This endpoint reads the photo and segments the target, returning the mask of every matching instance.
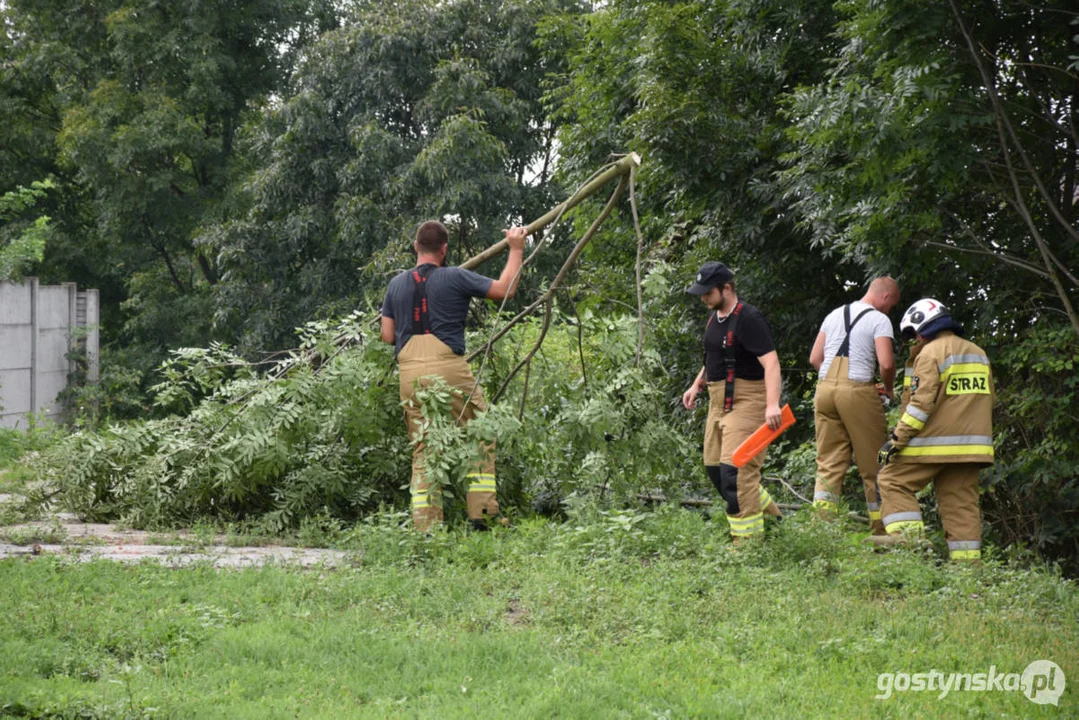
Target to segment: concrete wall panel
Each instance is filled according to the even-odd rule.
[[[32,326],[28,324],[18,325],[14,324],[8,325],[0,324],[0,370],[11,369],[29,369],[32,363],[31,350],[31,334]]]
[[[39,291],[39,330],[67,329],[70,325],[72,309],[69,292],[65,286],[42,286]]]
[[[24,323],[28,324],[31,312],[32,294],[30,284],[22,284],[0,283],[0,325],[7,325]]]
[[[62,372],[50,371],[39,374],[38,393],[44,400],[38,403],[37,412],[46,412],[51,418],[59,415],[62,409],[57,397],[67,386],[68,375],[66,371]]]
[[[20,284],[0,283],[0,421],[0,427],[26,427],[25,413],[45,411],[50,417],[58,418],[61,410],[57,397],[67,386],[71,363],[67,357],[71,344],[71,338],[76,327],[86,327],[85,348],[91,363],[90,378],[96,381],[97,372],[99,308],[97,290],[79,294],[73,282],[57,286],[40,286],[35,278],[27,278]]]
[[[31,409],[30,398],[30,385],[31,373],[30,368],[18,370],[0,370],[0,402],[3,406],[0,416],[0,427],[15,427],[17,423],[22,427],[26,427],[25,414]]]
[[[39,331],[38,347],[37,351],[38,365],[40,372],[62,371],[66,374],[69,370],[70,362],[66,357],[69,351],[69,341],[67,336],[68,328],[56,328],[58,329],[43,330]]]

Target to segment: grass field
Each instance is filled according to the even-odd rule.
[[[55,556],[0,562],[0,716],[78,718],[503,717],[507,718],[1008,717],[1076,717],[1079,713],[1079,594],[1074,584],[1045,569],[1028,570],[991,557],[982,568],[954,567],[921,550],[874,554],[860,546],[854,530],[795,517],[773,528],[762,545],[734,550],[725,537],[725,523],[671,508],[654,513],[592,513],[565,524],[529,521],[488,534],[439,533],[429,539],[398,528],[394,516],[351,530],[340,543],[355,552],[351,568],[307,571],[278,567],[236,571],[76,562]],[[879,673],[1021,673],[1034,660],[1052,660],[1072,684],[1054,704],[1036,705],[1021,690],[902,692],[899,678],[886,701]]]

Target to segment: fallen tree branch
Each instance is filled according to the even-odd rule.
[[[560,286],[562,281],[585,247],[595,234],[601,224],[612,212],[627,183],[624,177],[600,214],[574,248],[551,283],[546,292],[497,331],[493,333],[483,347],[475,350],[466,359],[471,360],[481,352],[489,352],[494,342],[502,338],[508,331],[536,309],[548,301]]]
[[[567,200],[560,204],[526,226],[527,234],[531,235],[557,220],[566,212],[594,193],[600,188],[616,177],[625,176],[642,161],[637,153],[630,152],[585,183]],[[467,269],[472,269],[503,252],[508,247],[505,238],[462,263],[460,267]]]

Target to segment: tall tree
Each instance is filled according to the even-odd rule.
[[[59,2],[55,0],[12,0],[6,9],[7,51],[25,87],[14,92],[29,116],[32,109],[42,116],[36,134],[51,133],[60,153],[51,159],[62,182],[58,192],[72,206],[62,219],[69,246],[55,248],[62,258],[80,254],[72,245],[92,248],[95,258],[88,277],[64,278],[124,287],[132,338],[162,347],[180,342],[205,342],[209,324],[208,289],[218,278],[212,257],[194,244],[198,228],[218,222],[236,161],[235,139],[246,118],[280,88],[290,72],[296,52],[314,30],[331,20],[329,0],[205,1],[112,0],[107,2]],[[12,127],[10,145],[29,148],[25,122]]]
[[[455,262],[490,244],[511,219],[535,215],[551,202],[549,161],[553,133],[541,104],[543,82],[554,61],[535,47],[537,23],[554,12],[579,12],[577,1],[526,2],[405,0],[397,3],[361,2],[351,6],[341,29],[325,35],[305,58],[284,99],[249,136],[258,163],[248,185],[250,210],[202,239],[216,250],[223,276],[215,291],[219,323],[238,329],[247,348],[271,348],[289,344],[293,328],[315,317],[354,308],[367,282],[381,291],[386,277],[377,273],[401,265],[401,253],[410,247],[409,233],[419,220],[438,216],[449,223]]]
[[[603,5],[583,26],[564,24],[550,34],[571,45],[571,66],[564,86],[551,91],[556,116],[561,122],[561,172],[576,180],[610,152],[634,149],[644,157],[639,188],[643,229],[653,246],[651,259],[672,262],[678,270],[673,311],[660,326],[663,352],[675,352],[669,362],[676,385],[686,383],[699,366],[697,318],[675,310],[689,306],[681,289],[703,259],[720,259],[736,269],[740,292],[765,309],[777,333],[781,357],[789,363],[805,357],[817,327],[805,318],[821,317],[848,280],[861,279],[869,270],[862,266],[830,267],[809,247],[775,181],[784,153],[791,151],[780,99],[797,84],[817,82],[826,68],[824,60],[830,53],[834,14],[829,1],[725,0],[721,2],[657,2],[650,0],[623,0]],[[593,268],[582,272],[589,285],[622,302],[634,304],[633,253],[622,242],[599,243],[589,257]],[[611,232],[633,232],[627,226]]]

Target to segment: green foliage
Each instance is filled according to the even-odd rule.
[[[773,327],[781,364],[789,370],[799,366],[816,333],[815,321],[846,297],[845,282],[860,284],[874,269],[857,265],[833,266],[807,244],[775,179],[788,147],[781,99],[793,84],[818,80],[833,45],[833,3],[813,0],[792,3],[751,0],[676,3],[627,0],[603,4],[584,24],[567,22],[549,28],[548,39],[569,46],[570,65],[562,83],[553,85],[548,97],[553,115],[562,122],[560,173],[569,180],[582,178],[608,153],[635,150],[644,158],[636,190],[645,238],[645,273],[662,263],[670,265],[670,292],[649,314],[672,381],[667,392],[680,394],[699,369],[702,313],[682,292],[702,261],[721,259],[737,272],[739,296],[761,308]],[[635,304],[634,258],[623,240],[632,230],[627,219],[609,224],[582,260],[579,293],[607,313],[615,302]],[[794,394],[805,375],[788,375]]]
[[[121,520],[136,527],[177,525],[210,516],[224,522],[250,518],[275,531],[299,526],[312,516],[350,523],[385,504],[406,505],[411,456],[390,364],[390,348],[372,338],[368,316],[356,314],[338,324],[312,323],[303,331],[301,349],[262,376],[225,346],[176,351],[160,370],[162,381],[154,387],[158,418],[77,431],[48,450],[39,461],[40,478],[59,491],[64,505],[91,518]],[[615,500],[657,489],[675,495],[693,487],[699,475],[696,440],[689,440],[670,422],[668,400],[661,388],[665,381],[655,353],[645,352],[640,368],[633,365],[637,327],[632,318],[599,318],[585,312],[581,347],[570,319],[559,319],[527,375],[509,383],[510,397],[462,428],[449,413],[450,391],[443,383],[435,383],[416,394],[426,420],[427,467],[452,507],[464,497],[463,477],[481,442],[497,441],[499,486],[505,506],[513,513],[523,512],[538,494],[562,499],[610,493]],[[489,361],[488,385],[499,387],[517,358],[499,353]],[[520,354],[538,335],[537,325],[524,322],[506,343]],[[333,339],[349,336],[357,343],[347,350],[336,351]],[[324,359],[316,368],[300,358],[311,351]],[[585,372],[566,372],[582,360]]]
[[[165,379],[156,387],[156,401],[162,408],[184,410],[184,414],[105,428],[99,432],[86,429],[71,434],[42,457],[42,477],[61,490],[68,507],[92,517],[119,519],[136,526],[166,526],[209,515],[231,520],[264,515],[267,525],[279,529],[299,524],[302,517],[320,512],[350,519],[395,496],[407,469],[407,447],[394,393],[385,392],[387,348],[366,342],[327,361],[317,372],[302,362],[281,381],[257,379],[249,369],[232,367],[233,356],[219,345],[205,351],[186,350],[175,354],[165,368]],[[302,341],[307,350],[341,331],[363,336],[354,317],[337,326],[312,326]]]
[[[21,217],[36,205],[55,185],[51,179],[39,182],[35,181],[28,187],[19,187],[0,196],[0,280],[17,280],[29,266],[43,260],[46,244],[51,232],[50,219],[46,214],[31,220]]]
[[[221,228],[207,227],[198,241],[221,261],[222,281],[214,290],[216,324],[235,333],[243,351],[282,346],[294,327],[313,317],[338,316],[366,303],[381,302],[385,275],[406,262],[416,224],[424,219],[443,218],[450,229],[450,263],[457,263],[496,242],[509,222],[534,218],[554,204],[549,165],[554,154],[552,125],[541,107],[542,79],[559,58],[542,56],[535,45],[537,23],[554,12],[580,12],[574,0],[523,2],[410,0],[391,4],[367,2],[351,5],[340,29],[324,34],[299,66],[285,98],[250,128],[245,140],[257,164],[247,183],[246,211],[233,215]]]
[[[1079,393],[1079,344],[1075,343],[1072,329],[1062,324],[1043,322],[1023,333],[1016,341],[1004,346],[994,358],[995,376],[1006,380],[997,384],[998,404],[996,420],[998,462],[988,473],[988,486],[984,499],[987,519],[1003,543],[1030,544],[1046,556],[1065,559],[1069,571],[1076,571],[1079,553],[1079,418],[1076,414],[1075,399]]]
[[[158,565],[74,562],[60,556],[0,562],[6,622],[0,625],[0,712],[23,717],[185,716],[247,718],[294,716],[366,717],[773,717],[795,702],[804,717],[1072,717],[1079,703],[1068,689],[1057,707],[1038,708],[1019,692],[904,692],[876,701],[878,672],[1020,672],[1036,658],[1052,659],[1070,679],[1079,667],[1079,595],[1075,583],[1044,567],[1022,568],[993,555],[980,568],[956,567],[908,550],[875,555],[837,526],[796,517],[769,531],[767,542],[732,550],[723,528],[698,514],[667,507],[656,513],[581,507],[567,523],[530,520],[490,533],[436,532],[430,538],[403,527],[401,514],[376,514],[344,532],[352,563],[335,569],[164,567]]]
[[[313,30],[333,24],[331,3],[315,0],[173,2],[161,6],[125,0],[69,5],[33,0],[17,0],[2,7],[4,29],[0,49],[3,80],[3,175],[0,192],[27,181],[25,173],[35,168],[58,179],[50,213],[57,229],[40,270],[47,282],[70,281],[102,290],[105,341],[120,339],[163,350],[170,345],[207,343],[212,312],[203,304],[218,276],[215,258],[195,243],[199,227],[216,225],[233,204],[233,184],[246,161],[236,151],[236,139],[245,123],[282,87]]]

